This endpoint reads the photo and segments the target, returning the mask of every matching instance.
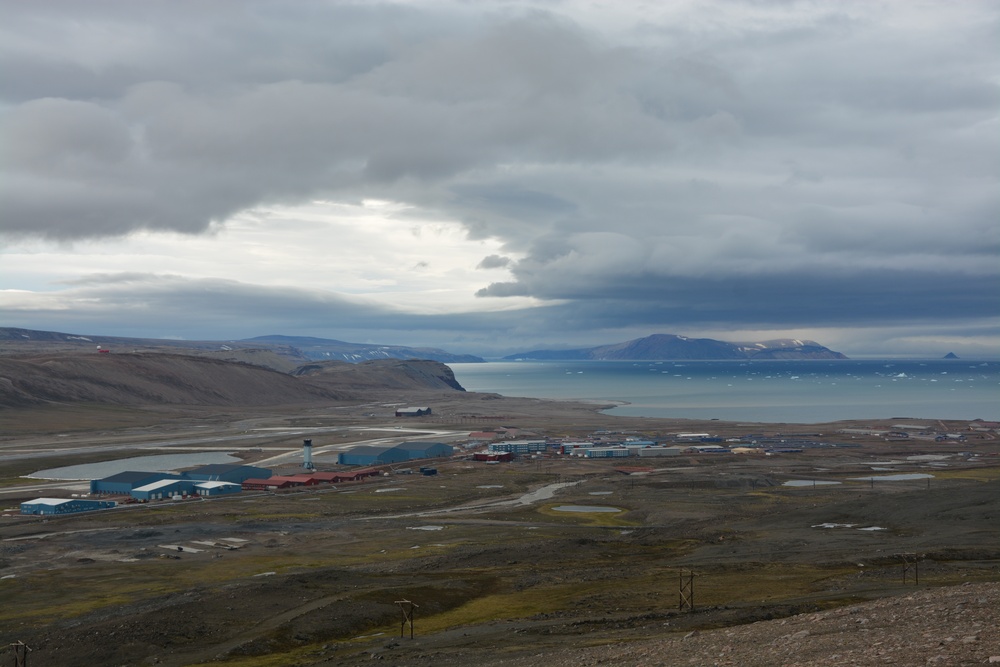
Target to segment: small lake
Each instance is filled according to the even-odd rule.
[[[130,471],[157,472],[169,472],[201,465],[229,463],[238,463],[242,460],[224,452],[204,452],[198,453],[155,455],[112,460],[96,463],[76,465],[38,471],[25,477],[36,479],[59,480],[87,480],[102,479],[121,472]]]
[[[866,481],[903,481],[925,479],[929,479],[934,477],[934,475],[928,474],[910,473],[912,474],[902,474],[860,477],[849,478],[853,480]]]
[[[567,505],[558,506],[551,508],[555,511],[566,512],[593,513],[615,513],[623,511],[619,508],[604,506]]]
[[[842,483],[838,481],[808,480],[790,480],[783,483],[783,486],[796,487],[808,487],[824,485],[838,485]]]

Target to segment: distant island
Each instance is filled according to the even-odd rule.
[[[538,350],[510,355],[502,359],[506,361],[525,360],[737,360],[744,359],[765,360],[848,359],[845,355],[810,340],[780,339],[748,343],[734,343],[705,338],[692,338],[670,334],[655,334],[646,337],[615,344],[587,348],[566,350]]]
[[[951,360],[955,359],[959,359],[959,357],[955,354],[953,352],[949,352],[942,358]]]

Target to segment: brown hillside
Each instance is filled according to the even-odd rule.
[[[409,360],[384,359],[363,362],[356,364],[338,361],[327,361],[304,365],[295,370],[292,374],[306,379],[312,384],[319,386],[358,391],[369,391],[379,389],[395,389],[399,390],[422,389],[453,390],[464,391],[449,367],[439,362],[426,360]]]
[[[366,399],[379,390],[464,390],[456,381],[450,368],[438,362],[419,360],[383,360],[353,364],[342,362],[325,362],[300,367],[290,374],[250,363],[181,354],[147,353],[121,354],[72,353],[0,358],[0,407],[24,407],[49,403],[93,403],[132,406],[152,405],[233,406],[249,407]]]
[[[131,354],[48,355],[25,358],[0,358],[0,406],[15,407],[51,403],[84,402],[134,406],[158,404],[219,406],[253,406],[306,403],[348,398],[348,394],[302,382],[286,374],[253,365],[183,355]]]

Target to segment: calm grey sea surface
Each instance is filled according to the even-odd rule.
[[[460,385],[471,391],[540,398],[596,400],[628,403],[606,411],[613,415],[761,422],[816,423],[849,419],[907,418],[914,419],[969,419],[1000,420],[1000,362],[957,360],[837,360],[831,361],[671,361],[656,362],[606,361],[491,362],[478,364],[450,364]]]

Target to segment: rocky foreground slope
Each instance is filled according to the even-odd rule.
[[[1000,664],[1000,583],[971,583],[954,587],[916,590],[912,593],[841,608],[741,626],[690,633],[671,639],[567,650],[562,652],[514,659],[486,660],[477,664],[490,667],[575,667],[596,666],[671,667],[677,665],[759,667],[807,667],[896,665],[902,667]]]

